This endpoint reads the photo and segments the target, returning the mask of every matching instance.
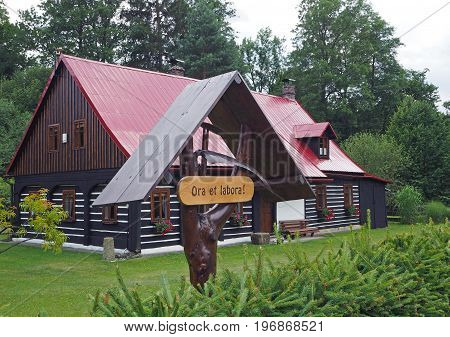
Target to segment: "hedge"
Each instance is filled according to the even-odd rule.
[[[449,248],[450,231],[447,225],[424,225],[419,234],[397,235],[376,243],[371,237],[371,230],[366,228],[353,234],[338,250],[320,255],[311,260],[302,252],[302,244],[286,244],[286,252],[289,258],[288,262],[273,264],[264,255],[262,250],[251,267],[247,256],[241,273],[226,271],[207,283],[200,292],[183,279],[173,292],[163,278],[162,289],[146,300],[141,299],[136,290],[128,290],[118,272],[119,287],[97,294],[93,299],[92,315],[113,316],[309,316],[449,316],[450,267]]]

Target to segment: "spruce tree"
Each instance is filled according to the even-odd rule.
[[[239,51],[234,39],[234,32],[227,20],[234,15],[234,11],[228,2],[217,0],[194,0],[189,11],[186,21],[187,21],[186,33],[179,39],[179,47],[176,51],[176,57],[185,61],[186,75],[192,77],[201,79],[220,74],[240,68]]]
[[[21,13],[20,24],[21,28],[27,32],[28,42],[28,48],[38,55],[40,63],[44,65],[53,65],[55,58],[55,52],[59,47],[66,53],[82,57],[103,61],[112,62],[116,60],[117,56],[118,43],[121,39],[118,21],[118,12],[122,0],[44,0],[36,8],[32,8]]]
[[[166,56],[172,56],[175,46],[175,42],[185,30],[185,20],[188,9],[188,5],[186,0],[152,0],[148,1],[136,0],[127,0],[127,6],[121,11],[121,17],[123,21],[123,27],[125,31],[125,38],[121,46],[121,53],[122,57],[121,62],[129,66],[160,71],[165,68],[165,64]]]

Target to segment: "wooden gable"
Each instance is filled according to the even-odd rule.
[[[16,154],[12,161],[7,173],[12,176],[30,175],[63,172],[115,168],[120,168],[126,160],[126,156],[121,151],[106,131],[97,117],[75,81],[63,63],[61,62],[54,74],[47,91],[41,102]],[[85,129],[85,143],[83,148],[77,148],[75,141],[77,131],[75,121],[84,121]],[[53,139],[49,135],[49,129],[51,125],[58,126],[59,131],[58,138],[59,138],[57,151],[53,151],[50,143]],[[67,142],[62,142],[64,137]]]

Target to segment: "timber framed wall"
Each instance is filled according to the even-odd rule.
[[[326,186],[326,190],[327,208],[334,210],[335,218],[327,221],[316,208],[316,199],[305,199],[305,219],[308,221],[306,226],[317,227],[320,229],[335,228],[345,226],[360,224],[360,217],[355,215],[355,216],[348,215],[344,206],[344,185],[352,185],[353,195],[353,205],[360,207],[359,180],[340,180],[336,179],[335,182],[323,184],[311,184],[311,186],[315,192],[317,186]]]
[[[24,142],[10,171],[10,175],[14,176],[44,174],[55,172],[64,172],[116,168],[120,168],[127,159],[105,130],[65,66],[61,63],[55,74],[54,78],[33,123],[24,138]],[[75,131],[74,124],[75,120],[85,120],[85,148],[75,150]],[[59,143],[58,151],[49,151],[48,129],[49,125],[59,125]],[[67,134],[67,144],[61,141],[62,134]]]
[[[118,223],[113,225],[102,223],[99,209],[91,206],[99,192],[117,172],[116,169],[103,170],[57,173],[34,176],[20,176],[16,177],[13,194],[13,204],[17,207],[19,202],[32,191],[36,191],[41,188],[45,188],[49,190],[48,198],[57,205],[62,205],[62,190],[75,190],[76,194],[75,205],[75,221],[66,221],[61,223],[59,227],[67,236],[69,243],[73,243],[87,245],[102,246],[104,237],[114,237],[116,248],[127,249],[134,251],[139,249],[139,240],[135,239],[135,231],[140,222],[136,212],[132,212],[137,205],[118,205]],[[21,211],[15,221],[28,228],[27,220],[29,215]],[[37,234],[38,239],[43,237],[38,233],[31,232],[26,237],[33,237]]]
[[[59,227],[67,236],[67,242],[84,245],[102,246],[104,237],[113,237],[116,248],[133,251],[182,244],[180,205],[176,192],[176,185],[161,185],[157,188],[170,188],[170,220],[173,225],[173,231],[163,235],[157,232],[155,227],[150,218],[151,209],[149,200],[118,205],[117,223],[112,224],[102,223],[102,208],[91,205],[118,170],[113,169],[101,170],[57,173],[38,175],[18,176],[14,185],[13,198],[13,203],[17,208],[19,202],[32,192],[37,191],[41,188],[49,189],[49,200],[58,205],[62,205],[62,195],[64,190],[75,190],[75,220],[62,222]],[[249,225],[240,227],[232,225],[228,220],[219,239],[224,240],[250,236],[253,231],[253,211],[252,202],[243,204],[243,214],[248,217]],[[16,223],[30,229],[27,222],[29,213],[21,211],[16,219]],[[35,237],[40,240],[43,236],[30,230],[26,237]]]

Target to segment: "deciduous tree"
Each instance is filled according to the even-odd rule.
[[[14,74],[11,78],[0,81],[0,97],[14,103],[14,105],[18,111],[32,113],[44,88],[49,76],[51,72],[50,68],[38,66],[32,66],[16,72]]]
[[[399,40],[393,37],[393,30],[371,7],[366,0],[302,0],[299,7],[299,21],[295,29],[294,50],[290,56],[290,76],[296,79],[298,98],[317,120],[330,120],[338,131],[339,135],[345,138],[358,131],[369,129],[378,131],[384,129],[391,113],[398,103],[392,100],[393,95],[400,90],[398,79],[401,75],[401,68],[395,59],[396,49],[399,45]]]
[[[397,143],[392,137],[384,134],[379,134],[363,132],[352,136],[347,139],[342,143],[342,147],[350,156],[354,160],[363,168],[368,172],[397,183],[401,181],[401,175],[410,165],[410,160],[408,155],[405,151],[402,146]]]
[[[19,110],[10,102],[0,98],[0,134],[2,137],[0,144],[0,173],[3,173],[11,158],[15,150],[17,144],[30,117],[30,114]]]
[[[9,77],[17,70],[27,65],[27,59],[25,55],[22,42],[23,42],[23,33],[15,24],[11,23],[4,2],[0,0],[0,77]]]
[[[284,44],[284,39],[274,36],[270,28],[262,28],[257,34],[256,39],[244,38],[240,47],[241,57],[242,57],[244,74],[247,81],[252,89],[261,92],[274,93],[276,87],[282,79],[286,64],[286,58]]]
[[[450,163],[450,126],[448,121],[444,114],[438,111],[434,105],[425,101],[419,101],[407,95],[404,99],[398,109],[393,116],[388,129],[388,134],[392,137],[405,149],[412,160],[412,164],[410,168],[406,173],[404,178],[408,183],[421,190],[427,199],[439,197],[443,199],[447,198],[450,193],[449,187]]]
[[[55,252],[59,252],[67,238],[63,231],[58,228],[59,224],[67,218],[67,213],[60,207],[55,206],[54,204],[47,200],[47,196],[48,190],[42,189],[37,193],[33,193],[25,197],[20,204],[20,210],[28,214],[27,229],[22,225],[15,225],[13,222],[15,215],[15,210],[11,207],[6,205],[3,199],[0,199],[0,234],[6,234],[17,237],[22,237],[26,235],[28,231],[39,234],[32,235],[22,241],[17,242],[8,246],[4,249],[0,250],[0,254],[4,253],[10,249],[24,242],[41,237],[43,240],[43,245],[44,250],[51,250]]]

